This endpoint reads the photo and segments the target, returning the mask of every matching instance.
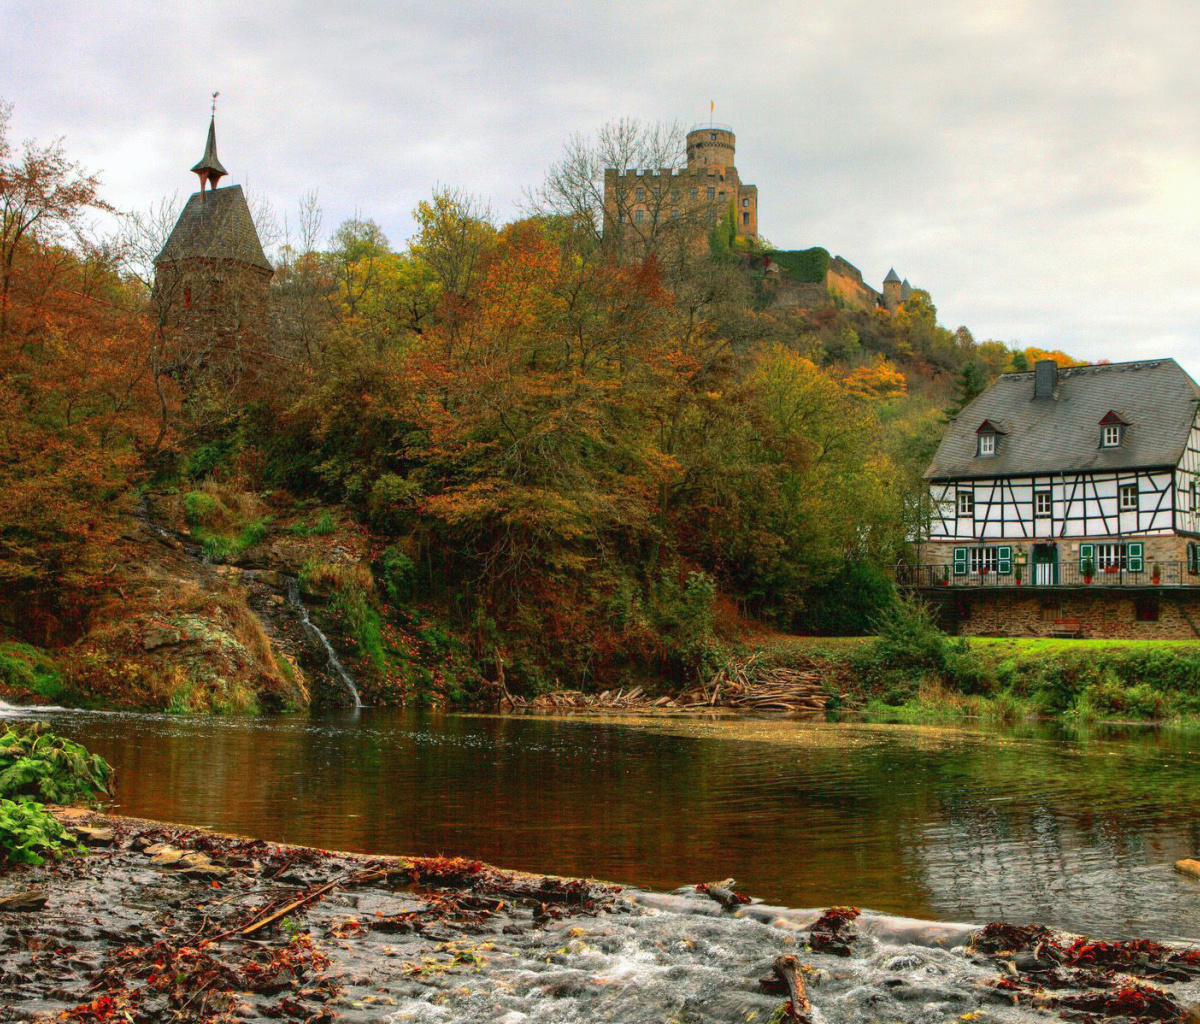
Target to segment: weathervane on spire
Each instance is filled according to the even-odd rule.
[[[215,118],[215,109],[216,101],[219,96],[219,91],[214,91],[212,94],[211,116]]]

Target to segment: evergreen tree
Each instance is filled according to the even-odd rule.
[[[987,376],[983,365],[976,360],[971,360],[964,365],[955,382],[955,393],[952,403],[945,411],[946,420],[953,419],[976,397],[984,391],[988,384]]]

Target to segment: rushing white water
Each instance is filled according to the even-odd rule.
[[[22,716],[47,712],[59,712],[67,710],[59,706],[40,706],[36,705],[26,706],[19,706],[0,701],[0,717]]]
[[[330,669],[342,682],[353,698],[355,709],[363,707],[357,688],[352,678],[342,664],[326,635],[311,621],[308,610],[301,599],[299,581],[290,577],[287,582],[287,597],[290,604],[297,610],[301,623],[305,630],[321,644],[326,653]]]

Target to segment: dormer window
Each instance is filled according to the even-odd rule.
[[[977,430],[977,457],[988,457],[995,456],[998,452],[1000,436],[1004,434],[1004,430],[990,421],[985,420]]]
[[[1113,411],[1109,411],[1100,422],[1101,430],[1101,448],[1113,448],[1120,447],[1123,441],[1123,431],[1127,425],[1120,415]]]

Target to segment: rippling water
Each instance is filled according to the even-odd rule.
[[[746,891],[776,904],[804,907],[846,903],[924,919],[1038,922],[1110,937],[1200,938],[1200,887],[1171,870],[1175,859],[1200,854],[1200,733],[1132,727],[1068,731],[1051,727],[995,729],[764,720],[510,717],[369,709],[346,717],[225,720],[118,714],[55,714],[56,727],[106,756],[120,771],[119,811],[285,841],[362,852],[471,855],[511,868],[596,877],[661,889],[733,874]]]

